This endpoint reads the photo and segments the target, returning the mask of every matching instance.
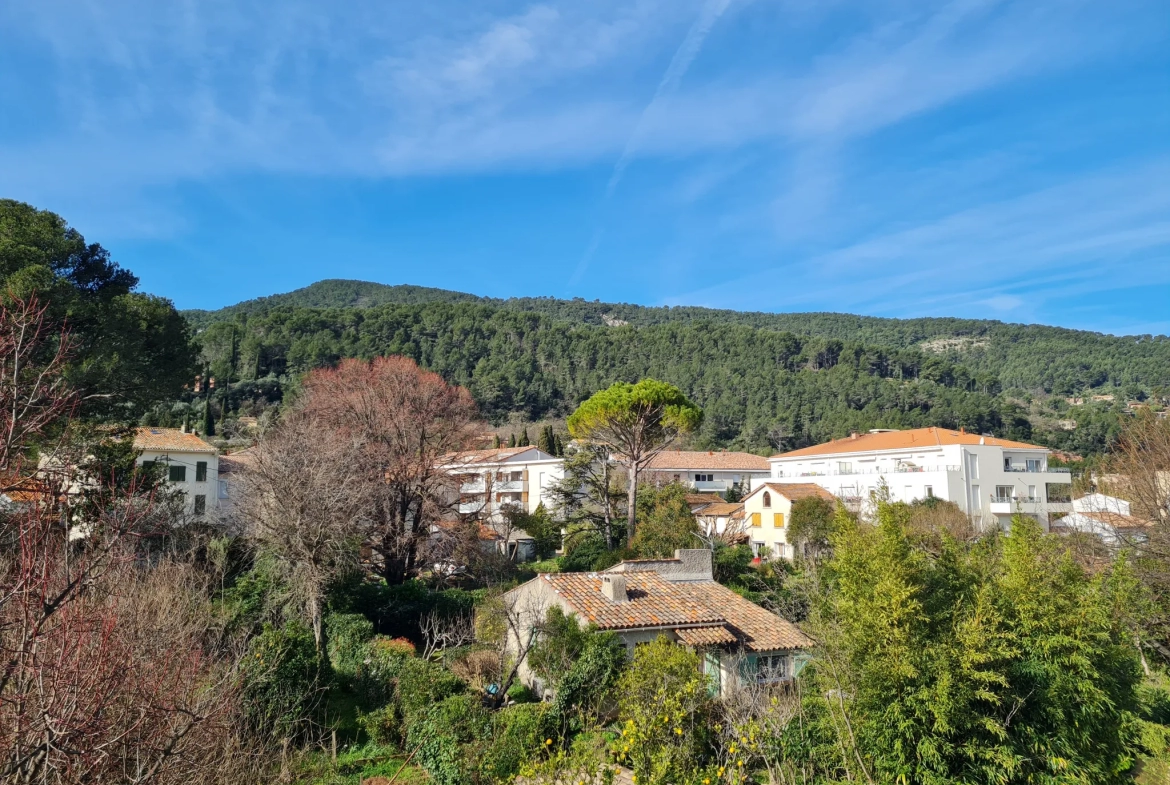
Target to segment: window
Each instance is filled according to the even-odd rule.
[[[695,474],[695,482],[714,482],[714,474]]]
[[[217,484],[218,486],[218,499],[228,499],[228,482],[225,480],[219,480]]]
[[[975,480],[979,479],[979,467],[978,456],[974,454],[968,454],[968,471],[970,479]]]
[[[787,678],[787,655],[759,655],[756,661],[756,675],[758,683],[765,683],[777,681]]]
[[[194,514],[197,516],[201,516],[205,514],[206,508],[206,495],[194,495]]]
[[[1041,472],[1041,461],[1037,459],[1027,459],[1026,462],[1026,470],[1029,472]]]
[[[207,482],[207,472],[208,464],[204,461],[200,461],[196,463],[195,482]]]
[[[761,557],[765,556],[767,552],[765,543],[758,541],[752,541],[751,546],[753,557]]]
[[[766,490],[763,495],[762,503],[764,507],[770,508],[772,506],[770,493]]]
[[[783,513],[774,513],[773,520],[774,528],[784,528],[785,524],[785,517]]]
[[[1033,501],[1036,500],[1037,494],[1037,486],[1033,485],[1028,485],[1028,498]]]
[[[171,465],[169,468],[169,473],[168,477],[171,482],[185,482],[186,479],[185,466],[181,465]]]
[[[761,514],[757,512],[751,514],[751,525],[754,527],[762,527]]]
[[[840,474],[852,474],[852,464],[849,462],[838,462],[838,470]]]
[[[933,486],[927,485],[925,488],[925,496],[928,498],[934,498]]]
[[[1014,486],[1006,486],[1002,485],[1000,486],[996,486],[995,495],[997,501],[1010,501],[1014,496]]]
[[[1004,463],[1004,471],[1012,471],[1012,460],[1008,457],[1004,457],[1003,461]]]

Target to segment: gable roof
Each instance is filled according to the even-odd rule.
[[[771,456],[771,460],[810,456],[903,449],[916,449],[955,445],[984,445],[1012,449],[1047,450],[1045,447],[993,437],[934,427],[906,430],[882,430],[853,435],[825,443]]]
[[[535,579],[553,590],[565,603],[570,611],[601,629],[614,631],[659,628],[671,629],[685,644],[695,647],[736,646],[755,652],[809,648],[814,642],[792,623],[744,598],[713,580],[690,582],[671,582],[654,571],[640,572],[624,571],[628,601],[615,603],[601,593],[601,579],[598,573],[541,574]]]
[[[813,483],[792,483],[766,482],[757,486],[745,497],[744,501],[754,496],[765,488],[792,501],[814,496],[835,502],[836,497],[826,489]]]
[[[135,431],[134,444],[135,449],[147,451],[215,453],[216,448],[193,433],[185,433],[179,429],[171,428],[139,427]]]
[[[650,471],[681,470],[699,470],[706,469],[719,470],[770,471],[770,465],[767,459],[750,453],[718,451],[688,451],[673,450],[661,452],[654,456],[645,468]]]
[[[556,460],[555,456],[545,453],[535,446],[530,445],[519,447],[506,447],[464,451],[443,456],[440,460],[444,465],[473,465],[492,464],[506,462],[516,458],[527,452],[531,451],[537,454],[529,460]]]
[[[737,514],[743,514],[743,504],[739,502],[720,502],[705,505],[693,511],[695,515],[710,517],[724,517],[729,516],[733,517]]]
[[[671,583],[654,572],[623,573],[626,580],[627,602],[613,602],[601,593],[601,579],[598,573],[576,573],[542,574],[535,580],[543,580],[579,615],[603,630],[706,625],[719,625],[723,620],[720,614],[699,602],[688,590],[689,585]]]

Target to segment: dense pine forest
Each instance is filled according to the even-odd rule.
[[[214,312],[186,311],[214,375],[235,381],[242,399],[273,391],[248,382],[265,379],[290,379],[310,369],[334,364],[341,358],[402,354],[468,388],[491,421],[564,416],[594,391],[615,381],[654,376],[680,386],[708,412],[696,445],[764,451],[799,447],[867,428],[936,425],[1033,440],[1078,453],[1099,453],[1117,433],[1123,400],[1161,394],[1170,381],[1170,341],[1161,337],[1123,338],[1057,328],[960,319],[893,320],[835,314],[763,314],[693,308],[654,308],[546,298],[491,299],[437,289],[327,280],[296,292],[250,301]],[[1069,408],[1062,396],[1087,391],[1111,392],[1121,403]]]

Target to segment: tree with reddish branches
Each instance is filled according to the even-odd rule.
[[[0,311],[0,442],[9,485],[23,489],[19,504],[0,510],[0,783],[159,783],[208,781],[228,771],[240,772],[260,758],[249,753],[238,727],[238,647],[221,631],[205,599],[199,575],[187,565],[167,562],[144,564],[136,541],[160,523],[151,497],[131,490],[87,508],[83,539],[73,542],[61,521],[69,517],[53,487],[21,473],[21,456],[49,433],[63,430],[76,398],[61,377],[68,335],[46,349],[45,309],[32,300],[13,300]]]
[[[458,497],[458,479],[446,466],[449,456],[481,442],[485,432],[474,402],[466,389],[448,384],[437,374],[420,369],[415,362],[402,356],[376,358],[371,361],[345,360],[336,368],[313,371],[305,380],[300,405],[307,427],[320,437],[342,435],[361,446],[361,456],[350,469],[364,478],[371,492],[365,513],[355,523],[363,528],[368,544],[379,559],[381,574],[389,584],[399,584],[418,573],[420,553],[434,523],[451,510]]]

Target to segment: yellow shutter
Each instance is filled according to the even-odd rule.
[[[784,528],[785,522],[783,513],[774,513],[774,528]]]
[[[761,513],[756,512],[751,514],[751,525],[754,527],[761,527],[762,524],[761,519]]]

